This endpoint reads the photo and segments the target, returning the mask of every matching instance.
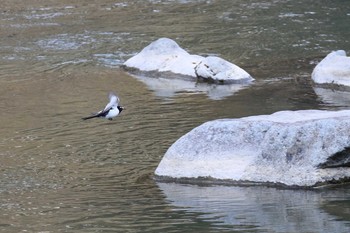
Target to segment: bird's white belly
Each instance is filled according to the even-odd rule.
[[[106,118],[108,119],[113,118],[119,115],[119,110],[116,108],[112,108],[114,109],[111,109],[105,117]]]

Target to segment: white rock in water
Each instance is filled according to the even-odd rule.
[[[167,72],[167,71],[179,74],[195,77],[194,67],[202,60],[202,57],[194,55],[191,55],[184,50],[174,41],[170,39],[166,38],[161,38],[151,43],[151,44],[146,47],[139,53],[133,57],[127,60],[124,64],[127,67],[136,68],[142,71],[150,71]]]
[[[346,57],[346,52],[343,50],[339,50],[330,53],[316,66],[312,73],[312,78],[315,83],[322,84],[335,84],[339,85],[350,86],[350,57]]]
[[[204,59],[195,67],[196,75],[201,78],[208,79],[215,82],[228,82],[241,81],[243,82],[252,81],[253,79],[246,71],[235,65],[221,58],[217,57],[209,56]]]
[[[215,81],[227,82],[228,81],[252,81],[253,79],[247,72],[237,66],[222,59],[211,57],[207,58],[197,55],[191,55],[183,49],[173,40],[166,38],[160,38],[146,47],[139,53],[126,61],[123,65],[127,68],[135,68],[141,71],[169,72],[192,77],[197,78],[197,73],[201,75],[202,78],[210,78]],[[202,65],[196,70],[197,65],[201,63]],[[210,68],[206,70],[202,68],[206,66]]]
[[[210,121],[194,129],[175,142],[167,151],[155,172],[156,177],[160,179],[170,179],[189,178],[195,182],[200,178],[218,181],[246,182],[273,183],[291,186],[313,186],[323,184],[333,180],[350,179],[350,173],[350,114],[350,110],[336,111],[305,110],[303,111],[283,111],[268,115],[255,116],[236,119],[227,119]]]

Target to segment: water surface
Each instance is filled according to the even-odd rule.
[[[209,120],[271,113],[282,110],[315,109],[335,110],[349,107],[350,99],[347,93],[312,87],[310,77],[313,67],[329,52],[336,49],[350,51],[349,40],[350,6],[347,1],[294,1],[290,0],[270,1],[179,1],[63,1],[49,2],[42,0],[37,1],[3,0],[0,16],[0,128],[0,231],[5,232],[247,232],[350,232],[350,194],[347,187],[319,190],[287,190],[263,187],[205,187],[156,183],[152,178],[152,174],[168,147],[181,136],[193,128]],[[152,41],[161,37],[170,37],[191,53],[204,55],[216,55],[233,62],[248,71],[256,80],[252,85],[240,88],[191,83],[164,84],[158,80],[149,80],[129,75],[119,68],[122,63]],[[109,90],[116,91],[126,109],[116,121],[99,120],[82,121],[81,118],[105,106]]]

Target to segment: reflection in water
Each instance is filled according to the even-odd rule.
[[[249,86],[248,84],[239,84],[223,85],[203,83],[199,83],[192,80],[174,79],[158,77],[148,77],[137,75],[133,76],[147,85],[150,90],[154,91],[155,95],[168,98],[173,97],[179,93],[203,93],[207,95],[209,99],[215,100],[219,100],[229,96]]]
[[[315,92],[321,100],[321,101],[327,105],[334,106],[347,109],[350,107],[350,91],[344,91],[330,88],[314,87],[313,88]]]
[[[172,205],[190,212],[196,212],[201,213],[201,218],[207,221],[211,221],[218,225],[231,226],[236,230],[245,230],[248,228],[257,232],[334,232],[346,232],[350,229],[347,223],[343,221],[331,221],[334,217],[334,210],[342,204],[344,199],[350,198],[350,193],[347,189],[337,190],[275,190],[274,188],[260,187],[235,187],[213,186],[208,187],[168,183],[156,183],[163,192],[167,199]],[[339,220],[350,220],[348,212],[350,207],[348,205],[343,213],[339,213]],[[342,196],[342,199],[338,201],[332,201],[333,197]]]

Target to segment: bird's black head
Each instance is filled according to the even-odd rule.
[[[119,106],[117,106],[117,107],[119,111],[120,114],[124,108],[125,107]]]

